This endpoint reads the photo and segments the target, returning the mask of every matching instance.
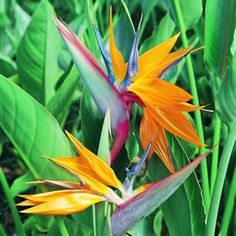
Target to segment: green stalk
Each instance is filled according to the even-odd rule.
[[[25,234],[22,223],[21,222],[20,217],[18,213],[17,209],[15,205],[15,203],[11,195],[11,192],[8,184],[4,174],[2,170],[2,168],[0,168],[0,182],[2,186],[4,192],[8,202],[11,212],[15,225],[16,229],[16,232],[18,236],[25,236]]]
[[[236,138],[236,123],[232,125],[230,130],[229,135],[225,144],[221,158],[215,184],[214,186],[212,198],[210,206],[209,211],[206,229],[206,236],[214,236],[215,232],[217,217],[222,192],[227,170],[231,155],[234,145]]]
[[[59,230],[61,236],[69,236],[69,234],[66,228],[64,221],[64,217],[62,216],[55,216],[55,220]]]
[[[93,235],[96,236],[97,235],[96,228],[96,209],[95,205],[92,205],[92,210],[93,224]]]
[[[223,216],[220,233],[220,236],[225,236],[229,235],[227,233],[231,218],[233,212],[235,199],[236,195],[236,170],[235,168],[231,184],[230,185],[228,196],[227,201],[226,199],[226,204]]]
[[[217,174],[218,164],[219,146],[219,145],[215,146],[216,144],[219,144],[220,140],[220,139],[221,121],[218,116],[216,112],[215,114],[214,131],[213,141],[213,145],[215,147],[212,153],[211,173],[211,182],[210,180],[211,186],[210,184],[211,190],[211,196],[213,191],[213,190]]]
[[[210,203],[210,197],[209,182],[207,164],[206,159],[204,159],[201,163],[200,167],[201,169],[202,182],[203,194],[205,202],[206,208],[208,210]],[[189,75],[190,85],[191,94],[193,95],[193,103],[195,106],[199,106],[199,102],[198,95],[195,78],[191,59],[190,55],[189,54],[186,58],[186,62],[188,74]],[[189,47],[188,42],[186,34],[186,29],[185,24],[183,18],[182,11],[179,2],[179,0],[174,0],[174,2],[176,13],[180,28],[182,41],[184,47]],[[203,128],[200,110],[196,110],[194,114],[195,121],[198,134],[200,139],[203,144],[204,142],[204,137]],[[200,155],[204,154],[205,150],[203,147],[200,151]]]

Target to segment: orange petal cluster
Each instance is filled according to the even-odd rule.
[[[193,111],[204,108],[201,106],[195,106],[188,103],[187,102],[192,99],[192,96],[184,90],[175,85],[172,84],[161,79],[161,75],[171,66],[190,52],[190,47],[175,52],[171,52],[179,36],[179,33],[161,44],[149,50],[138,57],[138,73],[135,77],[131,78],[132,83],[128,86],[127,90],[137,95],[142,100],[144,113],[140,127],[140,137],[143,148],[146,149],[146,148],[153,136],[155,134],[153,147],[149,154],[148,159],[150,159],[154,151],[156,152],[167,168],[172,173],[175,171],[170,156],[165,130],[187,141],[196,145],[200,148],[204,146],[201,142],[195,130],[190,122],[186,117],[184,113]],[[119,82],[124,78],[127,71],[127,66],[121,54],[115,46],[112,28],[112,16],[110,12],[110,50],[113,69],[115,77]]]
[[[63,215],[76,213],[84,210],[91,205],[103,201],[109,201],[118,204],[122,203],[122,199],[110,188],[107,186],[111,186],[122,191],[122,184],[117,178],[113,170],[104,162],[80,143],[77,139],[67,132],[68,137],[70,138],[76,149],[78,151],[79,157],[49,158],[53,162],[62,167],[78,178],[78,182],[47,180],[37,181],[34,183],[45,184],[50,184],[56,186],[66,188],[63,190],[58,190],[44,193],[25,195],[19,195],[25,199],[27,199],[17,205],[21,206],[31,206],[31,207],[20,212],[27,213],[55,215]]]

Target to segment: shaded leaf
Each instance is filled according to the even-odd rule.
[[[96,154],[99,143],[101,130],[103,121],[102,114],[96,105],[93,99],[87,89],[84,87],[82,94],[80,106],[81,108],[81,123],[82,139],[83,143],[88,149],[94,153]]]
[[[236,54],[235,54],[232,59],[229,67],[223,80],[220,88],[219,91],[216,102],[216,108],[221,120],[231,127],[235,126],[236,122],[236,95],[235,97],[236,91]]]
[[[233,36],[236,25],[236,1],[232,0],[208,0],[206,3],[206,15],[205,44],[206,48],[205,51],[205,55],[206,61],[209,67],[219,76],[223,78],[228,63],[229,57],[230,48],[233,40]]]
[[[26,172],[25,174],[15,179],[10,188],[12,197],[14,198],[15,197],[21,193],[25,192],[26,191],[33,186],[29,184],[27,184],[27,182],[34,181],[34,178],[30,172]]]

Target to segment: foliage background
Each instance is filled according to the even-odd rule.
[[[223,155],[223,150],[231,144],[231,150],[235,142],[236,112],[236,18],[236,1],[210,0],[206,1],[196,0],[190,2],[186,0],[124,1],[88,1],[72,0],[64,1],[0,0],[0,7],[0,95],[0,165],[4,174],[1,183],[5,177],[11,189],[8,195],[1,188],[0,219],[0,233],[11,235],[15,231],[14,214],[7,203],[11,199],[18,203],[18,194],[25,192],[35,192],[36,189],[24,183],[38,177],[63,179],[66,174],[43,159],[42,155],[59,156],[72,155],[71,148],[62,131],[66,129],[82,140],[84,144],[94,152],[97,153],[103,119],[101,114],[83,85],[52,19],[52,13],[64,20],[94,54],[97,58],[101,57],[90,23],[87,10],[88,7],[106,43],[108,39],[109,15],[109,7],[112,3],[114,13],[116,38],[117,45],[127,60],[133,40],[133,31],[130,16],[136,29],[141,13],[144,15],[140,36],[140,53],[169,38],[177,32],[181,32],[181,36],[176,46],[176,50],[191,44],[194,48],[205,45],[204,51],[195,52],[189,59],[183,61],[168,73],[165,79],[180,86],[196,96],[195,82],[198,94],[194,102],[198,102],[217,112],[213,113],[204,112],[190,116],[198,131],[209,147],[219,143],[211,158],[197,170],[196,175],[192,175],[180,189],[159,209],[129,231],[134,235],[202,235],[205,220],[210,208],[216,176],[222,174],[224,169],[219,161],[223,158],[227,170],[227,161],[229,163],[217,219],[216,232],[225,235],[232,235],[235,231],[236,217],[234,205],[235,193],[235,149]],[[141,151],[138,140],[138,130],[141,113],[137,107],[138,111],[137,117],[133,117],[134,123],[129,137],[114,167],[120,179],[124,178],[124,169]],[[35,235],[48,232],[48,235],[56,235],[58,229],[52,217],[41,217],[20,215],[24,230]],[[170,136],[171,148],[176,166],[180,168],[199,154],[199,150],[186,142]],[[66,219],[66,224],[71,235],[94,235],[90,210]],[[158,158],[152,158],[145,181],[160,179],[168,174]],[[204,205],[200,186],[209,183],[209,192],[203,187]],[[15,84],[24,89],[30,96],[20,90]]]

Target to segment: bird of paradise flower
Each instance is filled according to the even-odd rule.
[[[90,52],[86,49],[75,35],[67,26],[55,18],[56,24],[82,77],[85,84],[101,111],[105,114],[109,107],[111,110],[111,126],[115,138],[111,152],[110,164],[113,163],[128,135],[129,127],[129,116],[133,104],[136,103],[142,107],[144,113],[140,125],[140,139],[144,150],[147,146],[153,134],[155,134],[152,148],[147,158],[150,159],[154,150],[171,173],[175,172],[171,159],[167,140],[165,130],[202,148],[204,145],[200,140],[195,130],[183,112],[189,112],[204,108],[201,106],[196,106],[186,103],[193,98],[190,94],[177,86],[170,83],[162,79],[164,74],[191,52],[190,47],[175,52],[171,52],[178,38],[179,33],[161,44],[138,56],[138,39],[140,24],[136,33],[128,62],[125,62],[121,53],[116,47],[113,33],[112,16],[112,10],[110,7],[110,52],[108,52],[102,42],[100,35],[93,22],[92,22],[96,38],[107,70],[107,75],[103,69],[97,62]],[[90,70],[90,76],[82,76],[89,72]]]
[[[50,215],[66,215],[80,212],[92,205],[99,202],[107,201],[117,206],[111,217],[111,224],[113,235],[120,235],[139,220],[148,215],[173,194],[175,191],[196,168],[203,158],[207,156],[211,150],[207,153],[197,158],[192,162],[177,172],[159,181],[143,185],[133,190],[134,182],[144,163],[152,147],[152,140],[148,145],[139,162],[135,164],[132,168],[127,170],[127,177],[123,184],[119,180],[110,166],[80,143],[77,139],[67,132],[68,136],[74,145],[79,155],[76,157],[49,158],[51,161],[60,166],[74,176],[78,178],[78,182],[57,180],[41,180],[32,183],[53,185],[63,189],[43,193],[20,195],[21,197],[27,199],[17,205],[31,207],[20,212],[24,213]]]

